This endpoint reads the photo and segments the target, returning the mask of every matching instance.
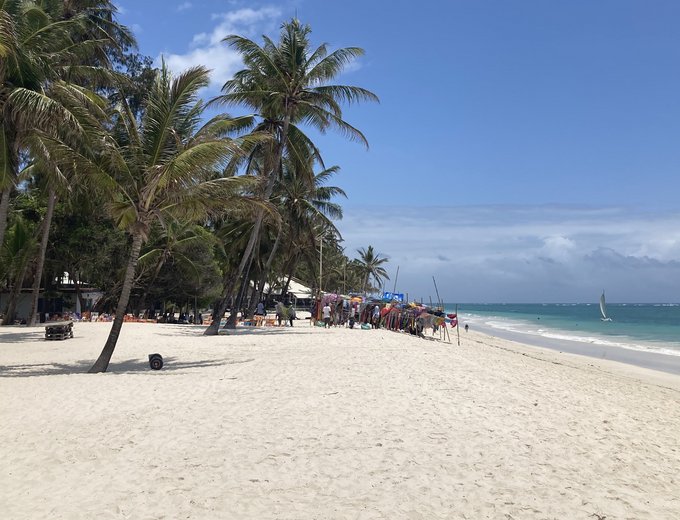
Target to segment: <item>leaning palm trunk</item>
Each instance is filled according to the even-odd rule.
[[[250,318],[255,314],[256,307],[260,300],[258,297],[259,291],[258,291],[260,284],[261,280],[263,280],[265,276],[263,272],[260,272],[257,280],[253,279],[253,286],[250,292],[248,300],[247,317]]]
[[[135,316],[138,317],[141,312],[142,307],[146,305],[146,300],[150,291],[159,275],[162,268],[165,262],[165,254],[162,254],[160,258],[155,267],[154,272],[150,280],[147,284],[142,295],[139,300],[135,312]],[[146,310],[146,307],[143,308]]]
[[[7,226],[7,219],[9,211],[9,205],[11,189],[12,188],[8,187],[1,192],[0,197],[0,247],[2,246]]]
[[[233,301],[234,293],[238,280],[244,272],[253,252],[255,243],[259,237],[259,231],[264,215],[264,210],[259,210],[255,224],[238,267],[226,280],[224,285],[225,289],[221,298],[216,304],[213,310],[212,319],[211,323],[204,332],[204,335],[217,335],[219,331],[219,325],[230,301]]]
[[[205,330],[204,335],[217,335],[219,330],[220,321],[226,310],[228,302],[233,298],[238,281],[242,276],[251,259],[256,243],[259,239],[261,226],[264,219],[265,209],[259,209],[252,232],[236,272],[227,281],[223,295],[214,308],[211,325]],[[287,108],[281,134],[281,140],[278,147],[274,164],[270,171],[264,197],[267,202],[269,200],[273,192],[282,160],[284,145],[287,139],[291,116]],[[232,309],[233,314],[235,310],[239,309]],[[225,326],[230,326],[228,322]]]
[[[138,231],[133,234],[133,240],[122,289],[117,305],[115,317],[106,343],[99,357],[89,371],[91,373],[105,372],[107,369],[118,339],[122,327],[133,284],[135,272],[143,240],[142,234]]]
[[[261,274],[261,275],[257,290],[257,296],[253,298],[255,305],[263,299],[264,288],[270,272],[272,263],[279,246],[281,240],[282,232],[281,226],[279,228],[276,239],[266,263]]]
[[[231,329],[235,328],[237,324],[238,313],[241,309],[243,304],[243,298],[249,283],[250,272],[255,254],[251,254],[245,273],[241,282],[237,296],[234,305],[232,306],[232,310],[224,328]],[[257,248],[259,250],[259,240]],[[246,317],[242,315],[242,319]],[[252,250],[255,251],[256,247]]]
[[[29,266],[29,262],[25,262],[17,276],[15,283],[10,293],[6,310],[2,325],[11,325],[14,321],[16,310],[16,306],[23,283]]]
[[[85,303],[84,298],[82,293],[81,284],[79,279],[79,275],[77,273],[74,269],[72,274],[70,272],[76,293],[76,297],[79,303],[81,311],[81,316],[85,308]]]
[[[292,271],[288,276],[284,285],[282,289],[282,295],[286,295],[288,292],[288,291],[292,277]]]
[[[32,301],[31,308],[27,322],[27,326],[35,326],[37,321],[38,307],[39,297],[45,257],[54,210],[56,203],[56,192],[54,188],[49,188],[47,211],[43,223],[41,242],[39,248],[37,264],[32,289]]]

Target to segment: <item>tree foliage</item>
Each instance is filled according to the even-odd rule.
[[[134,35],[117,21],[115,5],[109,0],[0,0],[0,291],[15,303],[22,288],[33,285],[46,298],[57,292],[65,272],[77,287],[95,287],[104,291],[98,310],[115,312],[115,319],[107,342],[92,371],[106,371],[126,313],[156,308],[167,302],[187,308],[208,305],[218,299],[214,314],[219,318],[237,293],[256,302],[266,283],[284,285],[295,275],[313,287],[342,291],[367,291],[387,277],[383,259],[369,247],[356,260],[346,257],[335,221],[342,218],[342,187],[330,185],[340,167],[326,167],[318,145],[304,133],[307,127],[323,134],[331,129],[367,146],[367,137],[343,118],[343,105],[378,99],[369,89],[333,83],[346,66],[364,52],[356,46],[331,51],[327,44],[311,45],[311,28],[295,18],[282,24],[277,42],[265,36],[261,45],[241,36],[229,35],[224,42],[240,53],[244,67],[223,85],[222,94],[206,104],[200,94],[208,84],[208,69],[199,65],[173,76],[164,64],[155,69],[152,59],[136,52]],[[243,105],[254,111],[252,116],[207,115],[206,107]],[[321,248],[325,269],[318,272]]]

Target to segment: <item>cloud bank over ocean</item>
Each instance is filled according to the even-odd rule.
[[[411,208],[363,207],[347,208],[339,227],[342,232],[347,253],[352,256],[357,248],[372,244],[376,250],[390,258],[388,269],[392,280],[385,284],[392,291],[397,265],[400,269],[397,290],[408,293],[411,298],[436,299],[432,276],[436,278],[442,299],[453,302],[595,302],[604,288],[610,302],[680,302],[680,213],[652,213],[624,207],[601,208],[551,205],[531,206],[490,206]]]

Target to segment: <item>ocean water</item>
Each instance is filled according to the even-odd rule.
[[[607,312],[613,321],[607,322],[601,321],[598,303],[586,304],[458,304],[458,310],[461,324],[469,323],[472,328],[476,324],[490,331],[506,332],[559,340],[564,340],[676,356],[680,356],[680,304],[607,304]],[[455,304],[445,304],[446,312],[454,312]]]

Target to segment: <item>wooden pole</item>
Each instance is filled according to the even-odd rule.
[[[456,304],[455,311],[457,322],[457,345],[460,346],[460,319],[458,313],[458,304]]]
[[[436,291],[438,303],[439,306],[443,308],[442,303],[438,290],[435,278],[432,275],[434,286]]]
[[[399,274],[399,268],[400,266],[398,265],[394,283],[393,292],[394,293],[396,292],[397,282]]]

